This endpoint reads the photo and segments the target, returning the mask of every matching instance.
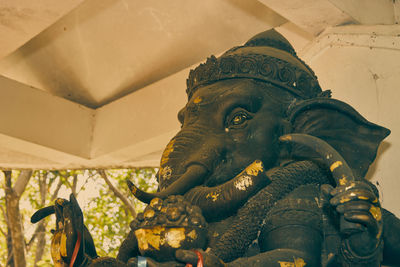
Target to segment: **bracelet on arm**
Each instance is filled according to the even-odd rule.
[[[147,267],[147,261],[146,257],[140,256],[138,256],[138,261],[137,266],[140,267]]]
[[[379,267],[382,260],[383,254],[383,240],[381,239],[376,249],[366,256],[361,256],[356,254],[351,247],[348,239],[345,239],[342,243],[340,250],[340,258],[342,262],[343,266],[355,267],[358,266],[369,266],[373,267],[375,266]]]

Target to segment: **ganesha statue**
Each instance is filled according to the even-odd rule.
[[[331,92],[322,90],[314,73],[298,56],[288,41],[273,29],[256,35],[243,45],[232,48],[219,57],[212,56],[189,73],[187,84],[188,103],[178,114],[181,129],[166,146],[157,176],[159,185],[157,193],[144,192],[128,181],[128,186],[135,197],[150,205],[131,222],[131,231],[122,243],[117,258],[98,257],[90,234],[84,224],[84,217],[75,198],[57,200],[55,205],[38,211],[31,217],[34,223],[55,212],[58,221],[51,246],[55,266],[291,266],[400,266],[400,220],[388,211],[381,207],[377,188],[364,178],[375,157],[379,144],[390,134],[389,130],[368,121],[349,105],[331,97]]]

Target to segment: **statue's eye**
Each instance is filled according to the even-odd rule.
[[[247,121],[253,117],[248,113],[243,110],[240,110],[240,111],[232,113],[232,115],[227,121],[227,127],[236,128],[240,128],[245,126]]]
[[[244,123],[247,119],[247,118],[246,114],[241,113],[243,114],[238,114],[234,116],[231,122],[231,125],[240,125]]]

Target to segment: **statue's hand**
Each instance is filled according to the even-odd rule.
[[[378,251],[381,244],[383,224],[380,205],[378,197],[373,190],[371,185],[363,181],[356,181],[346,185],[341,185],[333,189],[330,185],[323,185],[322,190],[329,199],[330,204],[340,216],[340,231],[343,237],[342,252],[345,254],[355,254],[349,257],[369,258],[380,252]]]
[[[51,231],[53,234],[51,246],[51,255],[54,262],[55,266],[64,266],[64,262],[70,266],[78,266],[88,259],[84,252],[92,257],[96,257],[97,256],[91,236],[87,229],[83,223],[83,215],[78,203],[72,193],[69,201],[65,199],[59,198],[55,201],[55,205],[38,210],[32,217],[31,220],[34,223],[53,213],[56,213],[56,229]],[[86,250],[85,247],[85,242],[86,244]]]

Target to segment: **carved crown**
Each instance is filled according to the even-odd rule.
[[[189,100],[199,86],[210,84],[221,80],[237,78],[249,78],[264,81],[286,90],[301,99],[307,99],[315,97],[321,94],[321,90],[317,78],[311,69],[302,61],[297,56],[293,48],[287,40],[274,30],[269,30],[258,35],[249,40],[244,46],[234,47],[218,58],[211,56],[206,62],[201,64],[195,69],[190,71],[187,81],[187,92]]]

